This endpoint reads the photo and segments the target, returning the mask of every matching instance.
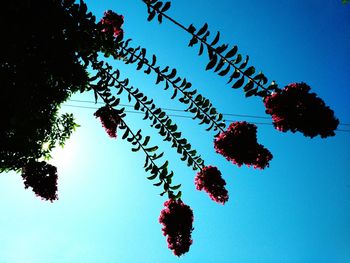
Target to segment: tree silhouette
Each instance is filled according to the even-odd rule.
[[[1,22],[4,26],[6,52],[1,58],[2,93],[0,99],[0,116],[2,124],[0,130],[0,172],[15,171],[21,173],[26,188],[31,187],[35,194],[46,200],[53,201],[57,199],[57,169],[48,163],[52,149],[58,145],[63,145],[77,126],[71,114],[58,115],[59,106],[75,93],[93,91],[96,101],[101,98],[105,105],[95,112],[95,117],[99,118],[108,135],[112,138],[122,138],[131,143],[133,152],[142,151],[145,155],[145,169],[154,185],[162,188],[160,195],[167,195],[169,199],[165,203],[159,219],[170,248],[177,257],[187,252],[192,242],[191,238],[193,215],[191,208],[181,200],[181,185],[174,185],[172,181],[174,173],[168,169],[169,162],[151,141],[151,137],[142,135],[142,128],[136,131],[125,121],[126,111],[120,104],[122,94],[127,94],[128,101],[133,104],[134,109],[143,113],[144,117],[157,132],[179,155],[181,160],[197,173],[195,180],[197,189],[206,191],[211,199],[222,204],[228,201],[228,192],[225,188],[225,182],[218,168],[205,163],[201,156],[183,136],[178,126],[169,116],[138,88],[131,86],[128,79],[121,79],[119,70],[109,65],[102,57],[110,57],[133,65],[145,75],[156,75],[156,85],[172,91],[171,99],[186,105],[186,109],[206,132],[214,132],[214,150],[234,164],[250,166],[261,169],[268,167],[272,158],[270,151],[257,141],[257,126],[246,122],[236,122],[229,124],[227,128],[222,115],[213,104],[193,87],[190,81],[179,76],[175,68],[158,66],[156,55],[147,56],[147,48],[131,46],[131,39],[125,39],[123,28],[124,17],[110,10],[106,11],[102,19],[98,22],[82,0],[78,4],[73,0],[16,0],[4,2],[4,12],[17,19],[9,19],[6,15],[1,17]],[[208,24],[203,25],[198,31],[194,25],[186,27],[165,13],[171,6],[170,2],[163,2],[156,0],[142,0],[147,7],[149,22],[155,18],[161,23],[166,19],[190,35],[189,47],[199,46],[198,55],[208,54],[208,62],[205,69],[216,72],[219,76],[227,78],[228,84],[234,89],[242,89],[246,97],[260,97],[266,108],[266,113],[271,115],[276,129],[283,132],[300,132],[309,137],[320,136],[324,138],[334,135],[339,122],[330,108],[304,83],[292,83],[281,89],[275,81],[269,82],[266,76],[249,64],[249,57],[239,54],[237,45],[220,44],[220,31],[211,38]]]

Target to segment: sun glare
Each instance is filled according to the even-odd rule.
[[[76,157],[75,155],[77,150],[77,143],[72,140],[68,140],[63,148],[59,146],[56,147],[52,152],[52,158],[50,161],[50,163],[58,167],[64,167],[71,166],[73,162]]]

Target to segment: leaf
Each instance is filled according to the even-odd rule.
[[[188,28],[187,30],[189,33],[193,33],[197,30],[196,29],[193,25],[192,23]]]
[[[238,67],[241,69],[245,68],[247,65],[249,60],[249,56],[247,54],[245,61]]]
[[[140,145],[138,145],[137,147],[130,149],[134,152],[136,152],[140,150]]]
[[[255,68],[252,66],[251,66],[245,70],[244,73],[246,76],[250,76],[254,74],[255,72]]]
[[[162,111],[160,110],[162,109],[158,108],[152,112],[154,113],[153,114],[157,115]]]
[[[220,46],[215,49],[217,53],[221,53],[225,51],[227,49],[228,45],[226,44],[224,44]]]
[[[260,72],[255,76],[253,78],[254,80],[258,80],[258,81],[262,82],[263,85],[267,83],[268,81],[268,80],[265,75],[261,72]]]
[[[126,139],[129,134],[129,129],[126,129],[122,137],[123,140]]]
[[[244,76],[242,77],[237,81],[233,84],[232,88],[236,89],[241,87],[243,85],[244,81]]]
[[[171,95],[171,99],[174,99],[177,95],[177,90],[179,89],[175,88],[174,87],[174,91],[172,97]]]
[[[245,97],[249,97],[257,94],[257,92],[258,88],[253,88],[255,89],[252,89],[245,93]]]
[[[177,185],[168,187],[172,190],[176,190],[180,188],[181,186],[181,184]]]
[[[144,64],[143,60],[140,60],[137,65],[137,68],[135,69],[140,70]]]
[[[225,58],[230,58],[236,55],[237,51],[238,51],[238,47],[235,45],[230,51],[229,50],[225,56]]]
[[[182,194],[182,193],[180,190],[174,197],[174,199],[178,199],[181,198]]]
[[[151,64],[153,67],[156,63],[156,57],[153,53],[152,58],[152,62]],[[140,62],[142,61],[144,60],[140,60]]]
[[[245,85],[244,90],[246,92],[252,89],[253,87],[254,89],[254,84],[252,80],[249,80],[247,84]]]
[[[156,12],[157,11],[153,10],[149,13],[149,15],[147,19],[149,21],[153,20],[154,16],[155,18]]]
[[[190,41],[188,46],[192,47],[193,46],[198,43],[198,40],[196,36],[193,36],[191,40]]]
[[[140,105],[139,101],[137,101],[134,106],[135,111],[136,110],[139,110],[140,109]]]
[[[160,2],[156,2],[154,6],[153,5],[154,9],[159,10],[160,6],[161,8],[163,4],[163,2],[159,1]]]
[[[197,33],[198,37],[199,36],[203,34],[207,31],[208,27],[208,25],[209,24],[205,23],[202,28],[201,27]]]
[[[149,143],[150,139],[150,136],[146,136],[142,145],[145,146]]]
[[[200,43],[200,48],[198,54],[200,57],[202,55],[204,50],[204,46],[203,43]]]
[[[225,59],[222,59],[222,57],[219,61],[219,62],[214,71],[215,72],[219,71],[224,65],[225,63]]]
[[[161,13],[159,13],[157,18],[159,23],[161,24],[162,22],[162,17],[163,17]]]
[[[157,174],[153,174],[155,175],[152,175],[146,178],[149,180],[154,180],[157,176]]]
[[[226,68],[227,69],[225,69],[218,73],[218,75],[223,76],[224,76],[229,72],[231,67],[230,66],[229,64]]]
[[[220,36],[220,32],[218,31],[214,39],[210,45],[213,46],[217,44],[219,40]]]
[[[163,182],[161,180],[160,182],[153,184],[155,186],[160,186]]]
[[[164,170],[165,168],[166,170],[169,164],[168,160],[166,161],[165,162],[160,168],[159,166],[159,169],[163,169]]]
[[[171,2],[166,2],[162,8],[161,11],[162,12],[164,13],[165,11],[166,13],[167,9],[168,11],[171,6]]]
[[[210,62],[207,64],[206,69],[206,70],[210,70],[211,69],[216,65],[217,61],[217,55],[214,55]]]
[[[260,91],[255,94],[257,95],[264,98],[265,97],[269,94],[268,91],[264,90]]]
[[[119,98],[116,98],[113,103],[110,104],[111,107],[116,107],[118,104],[119,106],[120,100]]]
[[[240,63],[242,60],[242,55],[240,54],[238,54],[234,62],[236,64]]]
[[[153,160],[155,160],[161,158],[164,154],[164,152],[163,152],[158,155],[154,154],[153,156]]]
[[[95,104],[97,103],[98,99],[98,95],[96,90],[94,90]]]
[[[177,73],[177,71],[174,67],[174,69],[172,69],[171,73],[166,76],[170,79],[171,79],[175,77]]]
[[[232,80],[237,78],[240,77],[240,73],[239,70],[235,69],[235,70],[230,77],[228,82],[226,83],[228,84],[232,82]]]
[[[145,151],[150,152],[156,152],[154,151],[158,150],[159,147],[157,146],[152,146],[154,147],[146,148]]]

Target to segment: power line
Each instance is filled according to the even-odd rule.
[[[241,117],[248,118],[265,119],[270,120],[271,118],[266,116],[262,116],[243,114],[225,113],[223,113],[224,116]],[[80,100],[70,99],[70,101],[75,102],[81,103],[98,104],[105,104],[102,102],[96,102],[88,100]],[[170,108],[161,107],[162,110],[178,112],[186,112],[185,110]],[[119,104],[120,106],[134,108],[134,106],[130,104]],[[341,123],[338,125],[346,126],[350,126],[350,124],[348,123]],[[191,118],[193,117],[188,117]],[[229,121],[228,119],[227,121]]]
[[[98,108],[99,107],[95,107],[76,105],[68,104],[64,104],[61,106],[79,108],[86,109],[90,109],[97,110]],[[183,115],[177,114],[168,114],[169,117],[176,117],[183,118],[194,119],[190,116]],[[250,123],[258,125],[273,125],[272,123],[262,122],[251,122],[250,120]],[[132,110],[125,110],[126,113],[139,114],[143,114],[143,112],[136,111]],[[338,129],[336,131],[346,132],[350,132],[350,130]],[[226,119],[225,120],[225,121],[232,122],[233,122],[236,120]],[[249,115],[239,115],[242,116],[251,116]],[[177,110],[177,111],[181,111],[186,112],[182,110]],[[87,101],[90,103],[95,103],[93,102]],[[118,104],[122,106],[124,105],[120,104]],[[104,104],[102,103],[97,103],[100,104]],[[84,101],[80,101],[78,102],[82,102]],[[129,106],[131,105],[126,105]],[[161,108],[164,109],[166,108]],[[73,101],[72,99],[71,101]],[[124,106],[126,106],[125,104]],[[235,114],[234,116],[236,116]]]

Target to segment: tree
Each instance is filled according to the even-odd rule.
[[[163,233],[168,236],[169,247],[179,256],[188,251],[191,241],[193,214],[190,208],[181,199],[180,185],[172,185],[173,172],[168,169],[169,160],[162,160],[163,154],[158,152],[158,147],[150,144],[151,137],[142,135],[142,130],[133,131],[125,120],[125,110],[120,107],[120,94],[126,93],[135,110],[140,110],[158,132],[181,156],[181,160],[198,173],[195,180],[197,189],[206,191],[215,202],[224,203],[229,199],[221,173],[216,167],[204,164],[204,160],[182,135],[178,127],[167,114],[137,88],[130,86],[128,79],[120,79],[120,72],[105,62],[101,55],[133,64],[146,74],[156,74],[156,83],[174,91],[171,99],[179,99],[206,130],[215,132],[215,150],[237,166],[246,165],[262,169],[267,168],[273,155],[257,140],[257,126],[244,122],[234,122],[227,128],[222,116],[209,100],[195,90],[189,81],[179,76],[176,69],[157,66],[157,56],[146,57],[146,48],[132,47],[129,39],[125,40],[122,27],[124,17],[108,10],[98,23],[82,0],[78,5],[71,1],[26,1],[6,2],[7,13],[16,14],[18,20],[6,26],[8,53],[2,58],[1,65],[5,77],[4,92],[1,103],[1,119],[4,124],[1,130],[1,171],[13,170],[21,172],[26,187],[31,187],[36,194],[47,200],[57,200],[56,168],[46,162],[50,157],[50,151],[58,144],[63,144],[77,126],[71,115],[57,116],[58,107],[75,92],[94,91],[96,101],[100,97],[106,104],[94,113],[101,121],[109,136],[114,138],[122,131],[121,137],[131,143],[133,151],[143,151],[145,155],[145,170],[151,174],[147,179],[156,180],[154,185],[162,188],[161,194],[169,197],[159,219],[163,226]],[[266,107],[266,112],[272,116],[274,126],[281,131],[298,131],[311,138],[317,136],[325,137],[332,136],[339,123],[333,113],[317,95],[310,92],[310,87],[304,83],[292,83],[281,89],[275,82],[269,83],[265,75],[248,64],[249,57],[243,58],[236,47],[220,43],[220,32],[211,39],[207,23],[198,30],[192,25],[186,27],[167,15],[166,11],[170,8],[170,2],[144,1],[148,8],[149,20],[157,18],[160,23],[166,18],[191,35],[189,46],[199,46],[199,55],[208,54],[207,68],[228,79],[228,83],[235,89],[243,88],[246,97],[261,97]],[[18,34],[18,28],[23,25],[22,34]]]

